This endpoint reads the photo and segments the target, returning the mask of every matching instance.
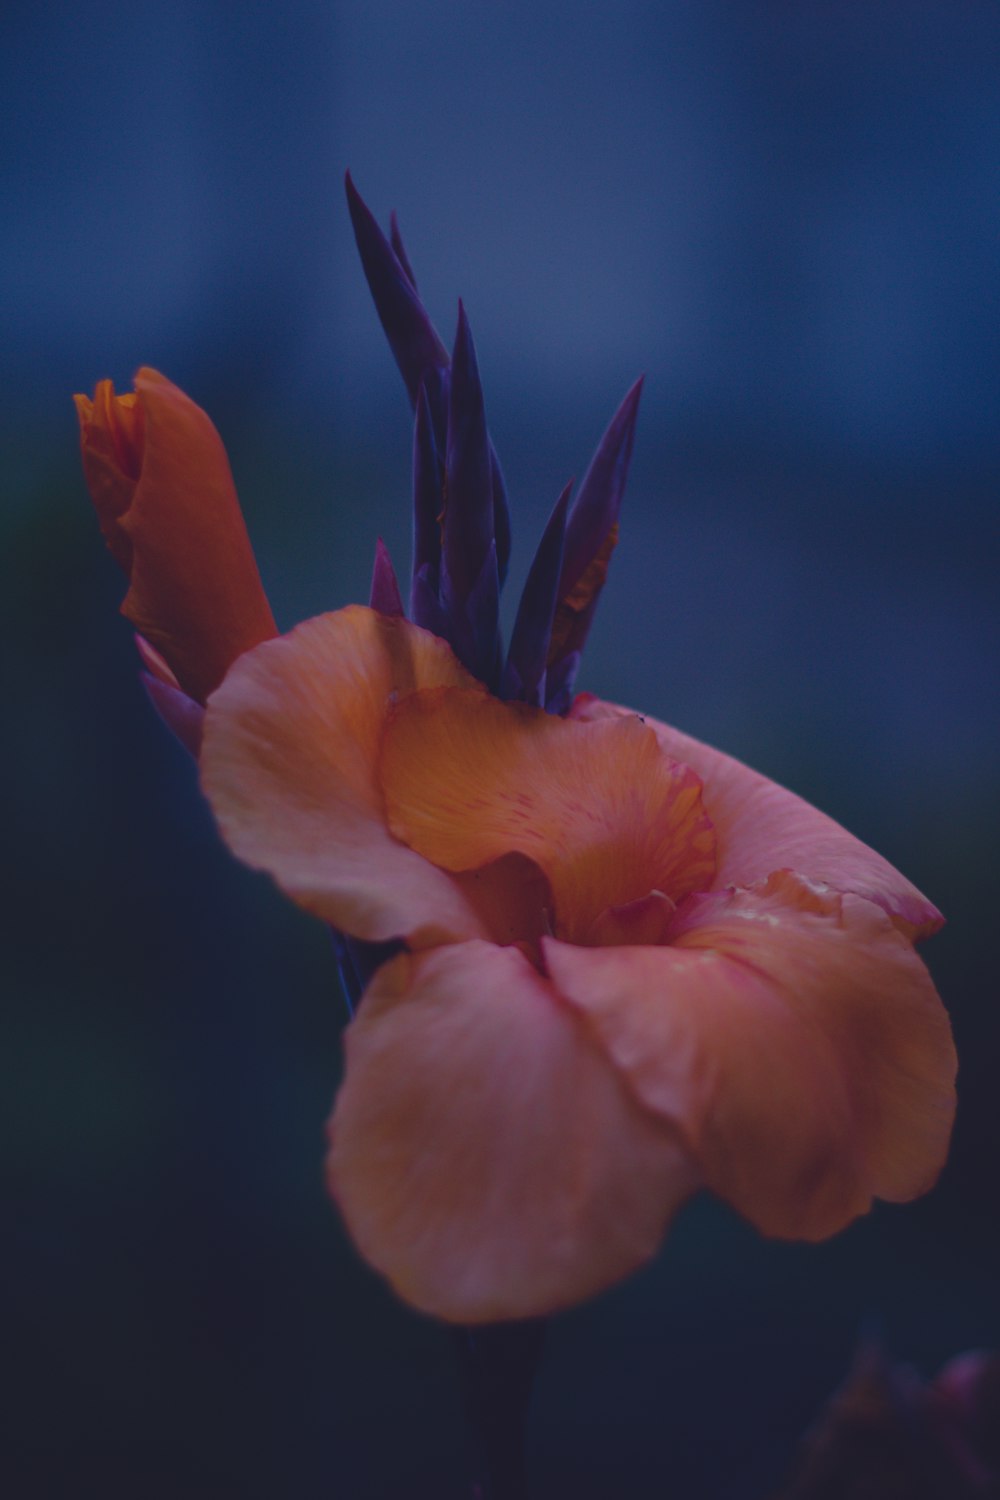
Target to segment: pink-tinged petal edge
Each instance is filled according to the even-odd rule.
[[[639,1103],[678,1130],[713,1190],[768,1235],[823,1239],[869,1208],[873,1196],[903,1202],[929,1189],[944,1163],[954,1112],[955,1055],[946,1015],[923,963],[879,906],[854,895],[820,891],[787,871],[758,888],[693,897],[680,908],[667,947],[580,949],[547,938],[543,945],[548,972],[560,993],[580,1012]]]
[[[940,912],[887,860],[809,803],[737,760],[669,726],[647,717],[645,721],[655,732],[666,754],[692,768],[702,781],[704,805],[718,835],[718,864],[713,889],[750,885],[785,867],[840,891],[857,894],[881,906],[913,941],[938,931],[945,921]],[[577,698],[568,717],[585,722],[626,715],[631,711],[584,694]]]
[[[377,972],[346,1035],[346,1074],[330,1125],[329,1183],[360,1253],[413,1305],[429,1314],[461,1324],[536,1316],[576,1303],[624,1276],[656,1252],[670,1215],[698,1184],[696,1176],[671,1127],[636,1104],[579,1019],[516,948],[471,942],[398,957]]]
[[[226,843],[245,864],[268,872],[294,901],[349,935],[372,941],[404,938],[416,949],[473,937],[498,938],[510,923],[524,882],[525,861],[500,861],[489,871],[455,877],[438,869],[392,837],[387,828],[376,772],[380,739],[391,704],[424,687],[472,684],[445,642],[399,618],[390,618],[359,605],[313,619],[241,656],[209,701],[200,763],[202,783]]]

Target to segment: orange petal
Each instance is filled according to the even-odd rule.
[[[472,868],[509,851],[518,851],[536,862],[552,884],[558,934],[579,942],[595,941],[595,922],[602,911],[637,901],[656,890],[674,900],[712,883],[715,838],[701,805],[699,779],[661,753],[654,735],[635,716],[610,723],[574,724],[519,703],[505,703],[481,693],[444,689],[407,698],[392,715],[385,734],[380,771],[390,826],[395,834],[436,865],[455,871]]]
[[[268,871],[293,900],[353,936],[376,941],[404,936],[417,946],[494,934],[480,908],[495,905],[499,920],[507,920],[507,907],[488,876],[467,880],[468,889],[392,838],[387,828],[375,770],[384,721],[392,700],[422,687],[471,682],[446,643],[407,622],[355,606],[311,620],[240,658],[208,705],[201,760],[203,786],[227,843],[237,856],[252,867]],[[519,885],[520,869],[510,877]]]
[[[359,1250],[409,1303],[434,1316],[464,1323],[537,1316],[582,1300],[630,1272],[656,1252],[669,1216],[697,1184],[688,1161],[671,1132],[634,1103],[574,1015],[516,949],[471,942],[397,959],[378,970],[346,1035],[346,1075],[331,1122],[329,1181]]]
[[[208,416],[169,381],[149,368],[138,372],[135,393],[116,397],[110,380],[98,383],[93,402],[77,395],[84,471],[105,539],[131,582],[121,610],[163,657],[186,695],[203,703],[238,655],[277,633],[251,550],[223,445]]]
[[[809,803],[735,759],[657,721],[646,718],[667,755],[691,767],[702,780],[705,808],[715,827],[718,841],[718,866],[714,886],[749,885],[782,868],[790,868],[841,891],[855,893],[879,904],[912,939],[938,931],[944,920],[939,911],[885,859]],[[569,717],[580,722],[596,722],[627,715],[630,711],[583,694],[576,700]]]
[[[815,1239],[831,1234],[869,1207],[872,1197],[906,1201],[931,1187],[945,1159],[953,1116],[955,1059],[948,1021],[925,967],[880,908],[855,896],[823,895],[785,871],[759,889],[693,897],[679,913],[670,947],[579,950],[549,939],[543,943],[549,973],[557,987],[584,1015],[639,1103],[680,1130],[711,1187],[767,1234]]]

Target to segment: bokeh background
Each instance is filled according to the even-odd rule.
[[[321,1188],[322,1129],[338,1076],[343,1011],[326,934],[221,850],[190,765],[144,702],[115,566],[103,550],[80,477],[70,393],[152,362],[208,408],[223,434],[279,623],[365,597],[377,533],[407,567],[410,415],[357,262],[341,188],[346,165],[382,219],[397,208],[425,300],[448,341],[462,294],[477,337],[491,426],[514,504],[516,589],[558,488],[583,468],[615,404],[638,371],[648,373],[624,529],[580,684],[678,723],[793,786],[895,860],[949,915],[926,955],[952,1013],[962,1061],[961,1109],[950,1167],[928,1200],[878,1211],[822,1248],[767,1243],[709,1201],[690,1207],[647,1272],[552,1324],[530,1435],[538,1495],[586,1500],[758,1500],[778,1486],[799,1435],[845,1372],[860,1330],[878,1328],[892,1352],[929,1374],[958,1349],[1000,1343],[1000,1012],[995,975],[998,717],[997,511],[999,11],[962,0],[792,5],[743,0],[478,5],[467,0],[290,0],[283,7],[195,0],[90,6],[6,0],[0,22],[2,373],[4,924],[4,1354],[10,1357],[3,1473],[11,1498],[392,1500],[465,1495],[460,1395],[449,1336],[401,1307],[354,1255]]]

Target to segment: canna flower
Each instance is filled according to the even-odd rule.
[[[879,1199],[904,1202],[931,1187],[945,1158],[954,1108],[955,1059],[946,1015],[914,943],[942,925],[938,911],[883,858],[791,792],[679,731],[572,689],[615,541],[640,392],[633,386],[609,426],[576,496],[560,495],[531,567],[506,656],[497,618],[510,544],[506,492],[488,431],[471,333],[462,308],[451,359],[425,314],[395,222],[386,240],[347,179],[350,208],[369,285],[414,406],[414,555],[408,620],[388,553],[378,544],[369,604],[322,615],[273,640],[269,616],[242,614],[253,591],[244,573],[218,637],[211,599],[174,606],[175,574],[151,561],[156,608],[131,614],[187,695],[207,703],[200,754],[202,785],[231,851],[340,934],[343,973],[360,1003],[346,1034],[346,1073],[329,1125],[328,1184],[360,1253],[417,1309],[463,1324],[541,1315],[595,1294],[653,1256],[676,1209],[704,1186],[769,1235],[817,1240],[835,1233]],[[94,497],[104,521],[132,512]],[[162,495],[182,534],[189,517]],[[206,690],[210,658],[223,679]]]
[[[805,803],[734,761],[663,726],[584,696],[565,719],[496,698],[466,673],[445,643],[409,623],[355,607],[318,618],[240,658],[208,705],[202,782],[229,847],[249,865],[268,871],[296,902],[356,939],[405,945],[375,972],[346,1037],[346,1076],[331,1122],[329,1184],[361,1253],[417,1308],[465,1323],[540,1314],[590,1296],[652,1256],[676,1208],[701,1184],[723,1197],[768,1235],[819,1239],[836,1232],[879,1197],[901,1202],[929,1188],[944,1159],[952,1116],[954,1059],[945,1015],[911,938],[939,924],[937,912],[881,858]]]

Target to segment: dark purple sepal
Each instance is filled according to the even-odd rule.
[[[435,424],[427,380],[420,382],[414,425],[413,460],[413,495],[412,578],[423,572],[431,581],[436,595],[441,559],[441,513],[444,502],[444,470],[442,456],[435,433]]]
[[[490,445],[494,533],[496,545],[499,588],[503,589],[507,576],[511,547],[511,519],[505,484],[500,466],[491,440]]]
[[[450,604],[464,604],[478,579],[494,536],[492,458],[486,423],[484,400],[472,336],[463,305],[460,301],[450,380],[447,441],[445,457],[446,495],[442,535],[442,595]]]
[[[451,630],[447,614],[439,599],[437,587],[427,564],[414,575],[412,582],[410,609],[411,618],[414,623],[454,645]]]
[[[345,180],[348,202],[360,256],[382,326],[387,336],[415,408],[421,380],[426,384],[436,440],[442,454],[446,448],[449,357],[417,293],[416,280],[393,212],[390,219],[390,239],[387,240],[347,174]],[[511,525],[505,485],[495,451],[489,442],[492,487],[493,533],[496,541],[499,583],[502,588],[507,575],[511,546]]]
[[[513,630],[501,687],[501,697],[542,705],[553,620],[562,571],[567,513],[572,484],[571,480],[559,496],[542,536],[526,581]]]
[[[575,678],[580,664],[581,655],[580,651],[573,651],[548,668],[545,685],[545,707],[547,712],[556,715],[564,715],[573,703]]]
[[[411,402],[415,403],[421,379],[429,368],[448,366],[448,355],[415,290],[411,277],[355,188],[348,172],[345,179],[348,204],[360,257],[378,315],[409,393]]]
[[[619,516],[633,445],[639,403],[644,377],[640,377],[626,394],[603,436],[586,472],[567,522],[563,570],[559,597],[564,598],[573,589],[599,552]]]
[[[604,434],[587,471],[567,520],[565,549],[547,666],[546,707],[552,713],[564,713],[571,702],[574,678],[618,538],[620,510],[631,456],[639,401],[643,380],[642,376],[628,391]]]
[[[392,617],[405,617],[405,612],[396,575],[389,552],[381,537],[377,538],[369,601],[370,607],[381,614]]]
[[[404,246],[395,211],[390,212],[390,244],[395,255],[414,292],[418,290],[415,276]]]
[[[493,692],[498,692],[502,655],[499,625],[499,589],[495,543],[491,540],[480,574],[466,598],[459,598],[452,592],[447,574],[443,574],[441,603],[446,620],[446,635],[461,663]]]
[[[165,682],[148,671],[141,671],[140,679],[153,707],[164,724],[187,751],[197,760],[200,752],[205,712],[205,708],[187,695],[179,688]]]
[[[502,643],[499,624],[499,605],[500,587],[495,540],[491,540],[481,571],[467,602],[467,617],[472,636],[477,667],[473,668],[476,674],[493,693],[498,692],[502,663]]]

